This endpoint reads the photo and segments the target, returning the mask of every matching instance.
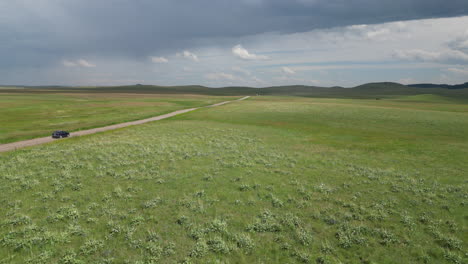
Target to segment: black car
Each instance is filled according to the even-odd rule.
[[[70,136],[70,133],[65,131],[56,131],[52,133],[52,138],[65,138]]]

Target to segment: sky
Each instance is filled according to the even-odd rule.
[[[13,0],[0,2],[0,84],[21,85],[50,85],[93,86],[143,84],[166,85],[203,85],[212,87],[235,86],[247,86],[260,87],[297,84],[319,86],[337,86],[352,87],[363,83],[387,81],[403,83],[443,83],[456,84],[468,81],[468,1],[464,0],[159,0]]]

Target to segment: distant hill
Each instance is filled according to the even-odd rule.
[[[141,84],[126,86],[92,87],[76,87],[44,86],[30,87],[24,86],[14,92],[32,93],[53,92],[58,92],[71,93],[75,92],[98,93],[137,93],[160,94],[195,94],[208,95],[231,96],[254,95],[289,96],[318,97],[327,98],[348,98],[379,99],[428,94],[461,99],[462,100],[468,100],[468,89],[468,83],[457,85],[448,85],[426,84],[404,85],[398,83],[388,82],[381,82],[379,83],[370,83],[357,86],[353,88],[333,87],[322,87],[298,85],[267,87],[263,88],[241,87],[233,87],[211,88],[197,85],[183,86],[166,86],[144,85]],[[0,93],[5,92],[11,92],[11,89],[0,89]]]
[[[463,89],[468,88],[468,82],[467,82],[463,84],[454,85],[442,84],[417,84],[407,85],[408,87],[425,88],[435,88],[454,89]]]

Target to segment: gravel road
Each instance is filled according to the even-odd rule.
[[[204,107],[200,107],[194,108],[180,110],[166,114],[145,119],[134,121],[117,124],[103,127],[73,132],[69,135],[72,137],[87,135],[105,131],[107,131],[125,127],[142,124],[149,122],[160,120],[175,116],[181,114],[193,111]],[[0,152],[5,152],[23,148],[47,143],[52,142],[56,140],[49,136],[49,137],[38,138],[34,139],[21,141],[5,144],[0,144]],[[233,102],[237,101],[241,101],[246,99],[251,96],[247,96],[245,97],[231,101],[227,101],[211,105],[206,107],[214,107],[219,106]]]

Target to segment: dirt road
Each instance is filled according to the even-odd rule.
[[[194,108],[180,110],[166,114],[145,119],[134,121],[117,124],[103,127],[73,132],[69,135],[72,137],[87,135],[105,131],[107,131],[125,127],[142,124],[149,122],[160,120],[175,116],[184,113],[190,112],[204,107],[200,107]],[[49,137],[38,138],[34,139],[21,141],[5,144],[0,144],[0,152],[5,152],[14,150],[26,147],[38,145],[48,143],[56,140],[49,136]],[[227,101],[211,105],[206,107],[214,107],[237,101],[241,101],[246,99],[251,96],[247,96],[245,97],[231,101]]]

